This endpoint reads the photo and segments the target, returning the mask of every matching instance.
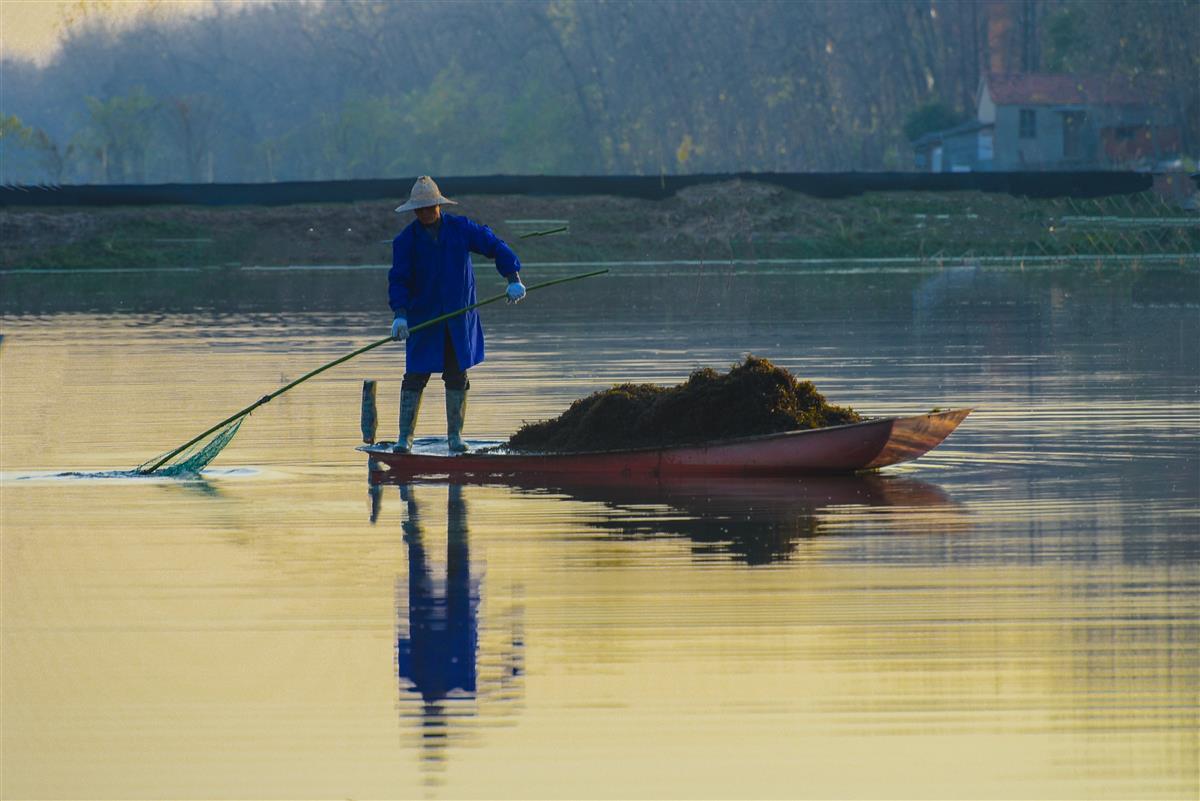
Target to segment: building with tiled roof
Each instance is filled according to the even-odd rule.
[[[947,130],[927,134],[914,142],[918,169],[933,171],[1114,169],[1149,166],[1181,152],[1180,128],[1152,80],[1108,76],[1032,73],[989,73],[982,78],[976,97],[976,119]]]
[[[1131,106],[1144,105],[1148,97],[1156,95],[1157,91],[1148,81],[1116,76],[1079,75],[1062,73],[989,73],[980,82],[979,93],[986,93],[991,103],[1003,105],[1102,105]]]

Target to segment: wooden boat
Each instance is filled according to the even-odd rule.
[[[916,459],[941,443],[972,410],[963,409],[906,417],[878,418],[852,424],[668,447],[592,452],[551,453],[510,451],[499,448],[450,456],[445,450],[444,441],[417,441],[411,453],[392,453],[388,442],[358,448],[370,455],[373,468],[383,468],[400,475],[496,476],[521,474],[641,476],[659,478],[694,476],[783,476],[819,473],[846,473],[869,470]]]

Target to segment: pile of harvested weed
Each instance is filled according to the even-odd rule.
[[[709,368],[697,370],[682,384],[670,388],[649,384],[622,384],[578,400],[556,419],[523,425],[508,441],[509,448],[526,451],[594,451],[674,445],[829,426],[859,421],[862,417],[850,408],[829,405],[811,382],[797,380],[791,373],[761,358],[749,356],[742,362],[734,365],[726,375]]]

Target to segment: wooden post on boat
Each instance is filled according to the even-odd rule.
[[[363,381],[360,422],[363,443],[370,445],[375,442],[378,420],[376,402],[377,381],[368,379]]]
[[[377,394],[377,384],[375,380],[368,379],[363,382],[361,402],[360,425],[363,443],[370,445],[375,443],[378,421],[376,398]],[[380,470],[382,466],[376,459],[368,458],[368,472]]]
[[[377,381],[368,379],[363,382],[361,401],[360,424],[363,442],[369,445],[374,444],[376,436],[378,420],[376,399],[377,395]],[[374,524],[377,520],[380,512],[382,496],[382,487],[371,480],[370,474],[382,469],[382,464],[375,459],[368,457],[368,487],[370,518],[370,523]]]

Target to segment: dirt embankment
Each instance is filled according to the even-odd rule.
[[[780,258],[947,257],[1192,252],[1200,249],[1200,227],[1161,225],[1107,227],[1077,220],[1108,217],[1179,218],[1180,212],[1151,194],[1086,201],[1025,199],[984,193],[877,193],[837,200],[818,199],[751,180],[692,187],[660,202],[616,197],[463,196],[452,210],[489,225],[528,261],[699,259],[712,262]],[[270,207],[201,207],[197,206],[35,209],[0,209],[0,269],[52,267],[135,267],[244,265],[383,264],[390,261],[390,240],[411,218],[394,213],[395,202]],[[520,234],[567,225],[567,233],[523,240]]]

